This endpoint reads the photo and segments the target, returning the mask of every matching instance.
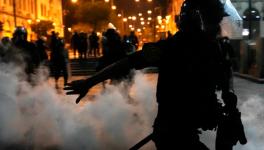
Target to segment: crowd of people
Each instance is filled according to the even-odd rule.
[[[66,86],[68,81],[68,76],[69,51],[66,47],[65,42],[63,38],[59,37],[59,33],[52,31],[48,37],[41,36],[37,36],[37,39],[33,41],[28,41],[28,36],[27,29],[21,26],[17,26],[13,34],[12,38],[8,37],[2,37],[0,44],[0,51],[1,61],[5,61],[9,62],[11,61],[16,62],[20,65],[23,64],[24,70],[27,77],[30,82],[33,82],[32,77],[40,66],[45,66],[50,70],[50,75],[54,77],[55,81],[55,87],[59,88],[58,81],[61,75],[64,79],[64,86]],[[74,58],[77,58],[77,52],[79,59],[85,59],[89,57],[99,58],[98,66],[96,67],[97,71],[114,62],[122,58],[131,53],[135,52],[138,48],[138,39],[134,32],[131,32],[129,36],[124,35],[122,39],[121,35],[114,29],[107,29],[100,38],[95,31],[94,31],[89,34],[84,32],[80,32],[74,31],[70,41],[70,47],[73,51]],[[13,57],[15,53],[17,57]]]
[[[58,88],[58,79],[63,73],[65,90],[69,90],[67,94],[78,94],[77,103],[86,95],[93,86],[110,78],[114,82],[118,82],[126,78],[131,69],[141,69],[153,66],[158,67],[159,73],[157,85],[156,98],[158,105],[158,112],[155,120],[153,124],[153,132],[148,139],[154,142],[158,150],[181,148],[191,150],[208,150],[207,146],[199,140],[199,135],[201,131],[217,129],[216,140],[216,150],[231,150],[238,141],[242,144],[246,144],[247,140],[244,132],[243,125],[240,118],[241,114],[237,107],[237,97],[233,88],[232,73],[232,59],[234,55],[228,38],[221,35],[221,28],[220,24],[223,18],[228,15],[223,5],[220,0],[185,0],[181,8],[180,16],[177,25],[179,31],[173,35],[168,32],[169,38],[153,43],[144,43],[142,50],[138,51],[138,40],[134,32],[127,36],[122,36],[114,29],[108,29],[102,34],[101,41],[94,30],[89,36],[83,32],[74,32],[70,42],[75,56],[78,50],[80,60],[90,57],[100,57],[96,74],[84,80],[79,80],[68,83],[68,76],[67,65],[69,60],[68,51],[65,47],[65,41],[57,35],[59,33],[52,32],[48,44],[41,36],[34,42],[27,41],[27,30],[23,27],[17,27],[14,32],[12,39],[5,37],[1,39],[0,48],[0,58],[2,62],[8,62],[12,61],[18,64],[24,64],[24,71],[29,82],[34,82],[31,76],[40,65],[47,65],[54,76],[56,83],[56,88]],[[51,51],[50,60],[47,53],[47,49]],[[221,92],[221,99],[217,96],[217,92]],[[173,84],[174,88],[169,87]],[[100,53],[100,44],[102,50]]]
[[[49,41],[43,36],[38,36],[35,41],[28,41],[27,35],[28,37],[27,29],[21,26],[17,26],[13,34],[12,38],[7,37],[3,37],[0,42],[0,58],[1,62],[9,63],[13,63],[23,68],[26,78],[28,82],[34,85],[34,76],[37,72],[39,68],[43,66],[49,69],[51,75],[55,77],[56,88],[58,88],[58,80],[62,73],[63,74],[64,80],[64,86],[68,81],[68,73],[67,69],[68,59],[68,51],[65,47],[64,39],[58,37],[58,33],[52,32]],[[50,52],[50,55],[47,53]]]
[[[115,29],[109,28],[111,29],[107,29],[107,31],[103,32],[101,37],[99,37],[95,31],[93,31],[89,34],[85,32],[80,32],[74,31],[73,35],[72,35],[70,44],[73,51],[73,54],[75,58],[84,59],[91,57],[100,58],[98,57],[104,56],[105,53],[110,53],[113,51],[107,51],[106,48],[106,40],[108,39],[107,43],[114,42],[116,41],[116,39],[112,39],[110,38],[115,38],[117,37],[110,35],[114,32],[111,31],[114,31],[119,37],[120,43],[113,43],[116,44],[122,45],[122,49],[123,49],[127,52],[125,53],[130,53],[135,52],[138,48],[139,43],[138,38],[135,33],[134,31],[131,31],[129,35],[124,35],[122,39],[121,35]],[[77,54],[78,52],[79,56],[77,58]],[[115,53],[114,50],[113,53]]]

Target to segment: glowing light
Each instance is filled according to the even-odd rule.
[[[116,8],[115,4],[114,6],[113,4],[112,9],[115,10]]]
[[[72,3],[77,3],[79,1],[77,0],[71,0]]]
[[[31,21],[33,20],[29,19],[26,21],[30,24],[33,22]]]
[[[147,13],[150,14],[153,12],[150,10],[148,10]]]
[[[136,20],[136,16],[132,16],[132,20]]]
[[[248,36],[249,34],[249,29],[243,29],[242,34],[242,36]]]

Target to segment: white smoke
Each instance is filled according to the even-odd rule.
[[[38,74],[34,77],[35,85],[29,84],[25,79],[21,77],[21,71],[20,67],[5,63],[1,63],[0,66],[0,131],[0,149],[18,148],[42,150],[42,149],[83,150],[97,150],[112,149],[119,150],[127,149],[152,132],[152,124],[156,113],[155,90],[155,85],[147,79],[144,74],[138,72],[136,76],[132,87],[129,94],[134,98],[132,103],[124,96],[123,83],[118,86],[107,85],[105,91],[101,93],[91,91],[86,98],[94,97],[92,101],[87,100],[77,106],[75,103],[76,96],[67,96],[64,94],[58,94],[53,85],[46,81],[47,77],[47,71],[42,68]],[[154,145],[147,145],[144,149],[151,149]]]
[[[47,81],[48,71],[42,67],[34,78],[35,84],[33,85],[27,82],[23,72],[23,67],[19,67],[18,64],[6,63],[0,63],[0,149],[17,149],[42,150],[46,149],[63,150],[120,150],[127,149],[132,146],[152,132],[152,124],[156,115],[157,109],[155,97],[157,75],[146,75],[140,72],[136,72],[131,89],[125,90],[126,81],[117,86],[107,84],[104,92],[101,92],[102,88],[99,84],[89,92],[87,96],[81,104],[76,105],[75,100],[77,96],[66,96],[63,91],[60,95],[51,83]],[[247,92],[241,90],[237,92],[238,96],[244,94],[244,96],[239,98],[239,108],[242,113],[242,117],[248,142],[244,147],[239,144],[233,148],[236,150],[260,150],[264,149],[263,139],[264,135],[263,125],[264,123],[264,112],[263,101],[260,95],[252,93],[253,89],[248,89]],[[201,140],[212,150],[214,150],[215,131],[208,131],[201,134]],[[150,150],[155,149],[153,143],[151,142],[143,147],[144,150]],[[128,93],[132,99],[127,96]]]
[[[243,123],[246,136],[248,141],[246,145],[242,145],[238,142],[233,148],[235,150],[263,150],[264,148],[263,140],[264,138],[264,111],[263,90],[263,86],[262,84],[258,84],[245,81],[246,80],[242,81],[244,79],[235,78],[235,84],[234,82],[236,92],[238,96],[238,106],[241,113],[241,119]],[[201,140],[211,149],[209,150],[214,150],[215,148],[215,132],[213,131],[205,131],[201,136]]]
[[[248,139],[248,143],[244,146],[237,146],[236,150],[263,150],[264,148],[263,140],[264,138],[264,103],[263,98],[262,98],[257,95],[251,95],[248,100],[241,105],[242,116],[244,116],[242,118],[244,125],[246,135]]]

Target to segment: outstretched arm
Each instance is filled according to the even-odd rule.
[[[132,67],[131,63],[128,58],[128,57],[122,59],[117,62],[110,65],[97,73],[91,77],[83,80],[77,80],[72,82],[67,85],[69,86],[63,89],[68,90],[69,90],[66,94],[68,95],[79,94],[79,96],[76,100],[76,103],[80,103],[79,102],[88,92],[90,88],[99,83],[112,77],[126,69]]]
[[[91,77],[84,80],[77,80],[72,82],[67,85],[69,86],[63,89],[65,90],[69,90],[66,94],[68,95],[79,94],[79,96],[76,100],[76,103],[80,103],[79,102],[88,92],[90,88],[99,83],[110,78],[120,74],[120,73],[125,72],[129,69],[135,68],[136,69],[142,69],[149,66],[155,66],[157,65],[159,60],[160,60],[160,49],[152,43],[149,43],[144,45],[142,50],[134,53],[110,65],[98,72],[94,75]]]

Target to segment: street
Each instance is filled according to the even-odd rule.
[[[92,107],[99,113],[103,116],[97,118],[100,122],[102,121],[106,123],[105,128],[111,129],[112,125],[117,124],[114,126],[130,129],[125,132],[130,132],[131,138],[135,139],[123,139],[120,141],[130,141],[131,143],[125,146],[131,146],[145,137],[151,132],[151,126],[156,114],[155,94],[157,74],[143,74],[138,72],[135,78],[135,83],[132,87],[130,94],[132,97],[136,99],[133,103],[128,103],[124,103],[124,97],[122,98],[122,94],[120,88],[122,89],[122,85],[117,87],[110,86],[106,86],[105,92],[101,92],[102,88],[101,84],[98,85],[90,91],[81,104],[80,107]],[[245,146],[242,146],[238,143],[234,150],[263,150],[264,146],[262,141],[264,134],[263,128],[264,120],[263,116],[264,112],[263,104],[264,94],[264,84],[259,84],[236,77],[234,79],[234,85],[235,91],[238,97],[238,104],[239,108],[242,113],[242,117],[248,142]],[[201,136],[201,140],[212,150],[214,150],[215,131],[205,131]],[[108,131],[115,139],[119,139],[121,135],[123,135],[122,131],[114,127],[112,131]],[[141,149],[145,150],[154,149],[154,144],[150,142]],[[71,80],[79,79],[85,77],[72,77]],[[143,128],[144,128],[143,133],[141,130],[140,135],[136,134]],[[132,117],[129,114],[133,113],[137,114]],[[114,119],[114,122],[109,122],[107,121]],[[130,104],[133,107],[128,108]],[[65,94],[62,90],[61,94]],[[122,114],[114,114],[118,112]],[[119,141],[115,144],[121,143]],[[125,114],[126,117],[122,116]]]
[[[126,88],[127,82],[123,82],[117,86],[106,84],[104,91],[101,84],[96,85],[78,105],[74,103],[77,95],[70,96],[66,95],[63,89],[63,78],[59,78],[59,89],[55,89],[54,79],[49,76],[48,81],[42,71],[37,77],[39,83],[33,86],[24,81],[18,73],[18,69],[14,69],[14,67],[5,65],[0,65],[1,70],[0,75],[0,99],[0,149],[17,148],[47,150],[45,149],[60,150],[71,150],[75,149],[82,150],[121,150],[128,149],[152,132],[152,125],[156,115],[157,109],[157,105],[155,99],[155,92],[156,88],[157,74],[153,73],[148,73],[136,72],[133,83],[130,89]],[[264,112],[263,102],[264,94],[263,90],[264,84],[258,84],[239,78],[235,78],[235,89],[239,99],[239,108],[242,113],[242,117],[248,142],[246,146],[237,145],[234,150],[264,150],[263,142],[264,132],[263,128],[264,120],[263,116]],[[201,136],[201,140],[209,147],[214,150],[215,132],[206,131]],[[153,142],[149,142],[141,150],[155,150]],[[83,76],[71,76],[69,81],[86,78]]]

